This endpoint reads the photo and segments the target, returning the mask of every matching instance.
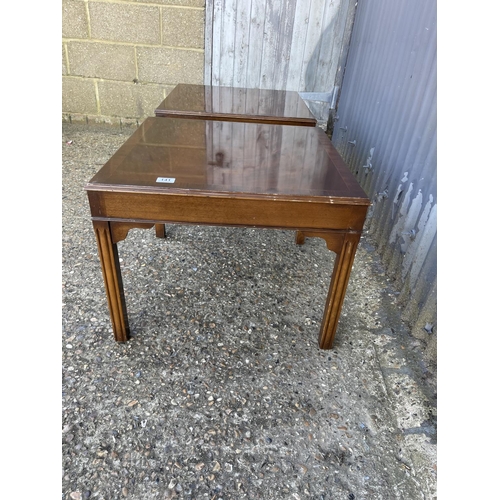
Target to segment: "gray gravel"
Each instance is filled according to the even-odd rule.
[[[62,461],[62,499],[325,499],[436,499],[436,369],[425,361],[423,343],[409,334],[396,303],[397,294],[383,270],[367,235],[361,239],[333,350],[319,350],[317,339],[334,256],[320,239],[307,239],[304,246],[294,245],[294,232],[194,226],[168,226],[165,240],[156,238],[153,230],[132,230],[119,247],[132,339],[124,344],[114,343],[96,245],[84,185],[135,129],[63,124],[63,156]]]

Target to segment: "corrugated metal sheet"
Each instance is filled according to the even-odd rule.
[[[340,85],[339,77],[344,73],[338,69],[345,63],[348,44],[352,28],[355,0],[251,0],[247,1],[227,0],[206,0],[205,54],[205,84],[210,85],[298,91],[303,92],[329,92]],[[319,105],[312,108],[313,113],[323,111]]]
[[[360,0],[358,3],[346,68],[335,118],[332,141],[342,155],[373,203],[366,226],[376,243],[391,276],[397,279],[401,290],[400,302],[405,308],[405,317],[413,326],[413,334],[422,339],[432,324],[436,332],[437,207],[437,132],[436,101],[437,87],[436,64],[437,53],[436,32],[436,0],[383,0],[375,2]]]

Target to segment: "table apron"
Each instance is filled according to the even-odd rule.
[[[296,200],[225,198],[225,197],[169,195],[150,193],[87,191],[93,220],[121,220],[151,222],[179,223],[252,227],[315,230],[337,230],[358,232],[362,230],[368,207],[367,205],[343,204]]]

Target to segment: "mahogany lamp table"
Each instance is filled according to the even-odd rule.
[[[212,86],[208,85],[178,84],[155,110],[155,115],[159,117],[171,117],[214,120],[236,121],[311,126],[316,126],[317,121],[300,96],[298,92],[291,91]]]
[[[321,237],[336,256],[319,335],[319,348],[328,349],[332,347],[354,257],[370,202],[322,129],[315,127],[205,120],[150,117],[144,122],[85,186],[87,192],[99,253],[115,341],[126,341],[130,335],[119,260],[117,243],[125,239],[131,228],[147,228],[167,223],[284,229],[295,230],[300,237]]]

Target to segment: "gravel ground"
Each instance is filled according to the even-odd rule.
[[[158,239],[152,230],[133,229],[119,247],[132,339],[124,345],[114,342],[87,200],[83,186],[135,129],[63,124],[63,223],[62,392],[62,499],[323,499],[347,500],[432,499],[436,497],[436,368],[424,362],[424,345],[409,334],[401,320],[394,291],[367,236],[361,238],[334,346],[330,351],[320,350],[316,342],[334,258],[321,239],[307,239],[303,246],[294,245],[294,232],[284,231],[168,225],[166,239]]]

